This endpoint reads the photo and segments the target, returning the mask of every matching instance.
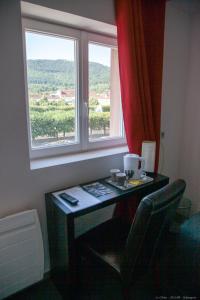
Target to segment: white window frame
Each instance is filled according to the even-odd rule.
[[[47,23],[46,22],[23,18],[22,20],[23,40],[24,61],[25,83],[26,101],[27,121],[30,159],[74,153],[77,153],[97,149],[109,148],[115,146],[119,146],[126,145],[126,140],[123,125],[122,128],[122,137],[104,137],[101,141],[97,140],[89,141],[88,122],[89,118],[88,109],[88,74],[88,45],[90,42],[109,47],[117,47],[117,42],[116,38],[88,32],[59,25]],[[29,102],[28,91],[27,72],[26,49],[25,32],[27,31],[72,39],[76,41],[77,76],[77,86],[76,84],[77,93],[76,97],[77,101],[76,105],[77,109],[77,129],[78,141],[70,145],[58,145],[35,149],[31,148],[31,125],[29,111]]]

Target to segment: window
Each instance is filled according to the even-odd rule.
[[[93,34],[56,25],[26,19],[23,20],[24,36],[24,42],[27,82],[27,109],[29,132],[29,142],[30,154],[32,158],[72,152],[77,152],[120,145],[125,143],[122,115],[119,78],[118,59],[118,55],[116,39],[114,38]]]

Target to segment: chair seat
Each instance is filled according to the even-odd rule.
[[[120,274],[120,266],[121,260],[125,247],[127,237],[130,229],[130,225],[124,222],[118,218],[114,218],[109,220],[89,231],[77,239],[77,249],[81,249],[80,250],[83,256],[85,252],[87,256],[89,253],[90,258],[93,258],[93,260],[97,260],[102,264],[108,266],[116,272]]]

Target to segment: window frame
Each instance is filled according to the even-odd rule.
[[[117,48],[117,39],[114,37],[87,32],[83,30],[76,29],[65,26],[30,19],[22,18],[23,44],[24,70],[25,78],[26,110],[27,118],[27,126],[30,158],[33,159],[68,154],[79,153],[97,149],[110,148],[114,146],[119,146],[126,145],[125,133],[123,123],[123,116],[122,119],[122,137],[104,137],[101,141],[97,140],[91,141],[89,139],[89,129],[88,125],[89,117],[88,107],[89,95],[88,49],[89,42],[104,46],[113,47],[113,46]],[[32,137],[29,107],[28,84],[27,76],[26,41],[25,35],[26,31],[53,36],[72,39],[76,41],[76,96],[77,101],[76,104],[77,141],[71,145],[56,145],[48,147],[43,147],[33,150],[31,138]]]

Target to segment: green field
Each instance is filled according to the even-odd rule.
[[[34,140],[40,137],[53,137],[58,139],[60,137],[66,137],[70,133],[74,133],[75,129],[75,110],[74,106],[65,104],[64,101],[48,103],[44,100],[36,105],[33,100],[31,102],[30,109],[30,113],[32,136],[33,140]],[[95,131],[102,131],[104,136],[106,135],[106,131],[109,127],[110,119],[110,106],[104,106],[102,112],[95,112],[96,106],[90,106],[89,121],[89,129],[91,134]]]

